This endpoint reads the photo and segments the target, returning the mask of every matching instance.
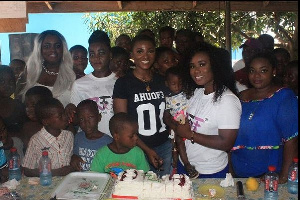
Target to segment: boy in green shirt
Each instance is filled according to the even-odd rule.
[[[109,173],[113,176],[117,175],[121,172],[127,169],[131,169],[144,170],[144,172],[148,172],[150,168],[145,156],[143,150],[136,146],[138,138],[137,134],[138,132],[138,124],[131,116],[126,113],[121,113],[116,114],[110,119],[109,126],[110,131],[113,137],[113,142],[99,149],[93,159],[90,170],[103,173]]]

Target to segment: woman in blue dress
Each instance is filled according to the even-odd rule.
[[[291,163],[293,158],[298,156],[298,102],[293,90],[279,86],[274,83],[274,78],[276,75],[276,62],[275,58],[272,54],[260,53],[252,58],[250,65],[248,76],[253,88],[248,89],[241,92],[240,97],[242,105],[242,112],[239,132],[234,146],[231,152],[232,169],[236,177],[262,177],[268,170],[268,166],[272,165],[276,166],[276,170],[279,175],[279,183],[285,183],[287,180],[288,168]]]

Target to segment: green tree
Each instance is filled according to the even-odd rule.
[[[202,33],[206,41],[220,47],[225,47],[225,28],[224,24],[225,20],[225,11],[155,11],[153,12],[109,12],[86,14],[85,16],[85,23],[89,25],[90,32],[97,29],[105,30],[108,33],[113,45],[116,37],[122,33],[125,33],[134,38],[138,31],[147,28],[151,29],[156,35],[158,39],[158,32],[161,27],[168,25],[178,30],[182,28],[190,29],[193,31],[197,31]],[[268,30],[274,32],[277,47],[283,47],[289,50],[293,59],[298,58],[298,13],[294,12],[231,12],[231,25],[232,30],[231,34],[232,48],[236,49],[247,39],[251,37],[257,37],[261,34],[266,33]]]

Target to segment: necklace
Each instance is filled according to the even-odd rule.
[[[257,105],[256,105],[254,109],[250,114],[248,118],[248,120],[252,120],[253,116],[254,117],[256,109],[257,109],[260,103],[260,100]]]
[[[153,79],[151,79],[147,81],[147,80],[137,76],[138,75],[134,74],[135,77],[144,82],[144,83],[146,87],[146,91],[149,92],[151,91],[150,85],[150,81]]]
[[[50,75],[54,75],[52,76],[57,75],[58,75],[58,72],[54,72],[50,71],[45,67],[44,62],[42,62],[42,67],[47,74]]]

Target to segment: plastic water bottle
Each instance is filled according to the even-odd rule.
[[[39,162],[40,180],[40,184],[43,186],[48,186],[52,184],[52,180],[51,165],[51,161],[49,157],[48,156],[48,151],[43,151],[42,153],[42,157],[41,157]]]
[[[297,194],[298,192],[298,158],[294,158],[293,161],[293,162],[289,168],[288,179],[288,192],[292,194]]]
[[[268,171],[265,175],[265,182],[264,199],[267,200],[278,200],[278,185],[279,177],[277,173],[275,172],[276,168],[275,166],[270,166],[268,167],[269,173]]]
[[[20,157],[18,153],[16,148],[14,147],[13,146],[10,150],[9,160],[8,164],[9,168],[9,180],[16,179],[17,181],[21,180],[21,176],[20,161]]]
[[[269,173],[268,171],[265,175],[265,185],[264,196],[264,200],[278,200],[278,187],[279,177],[277,173],[275,172],[276,168],[275,166],[270,166],[268,167]]]

